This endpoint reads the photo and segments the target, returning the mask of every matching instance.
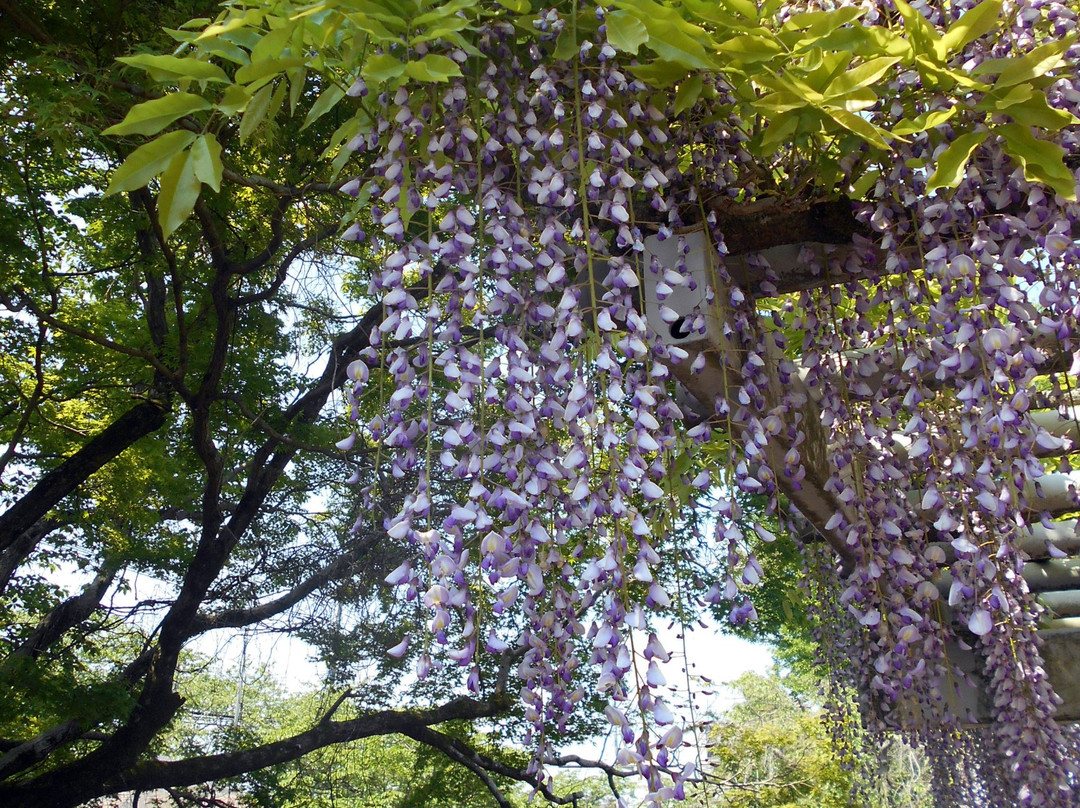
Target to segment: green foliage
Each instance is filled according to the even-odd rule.
[[[776,4],[682,2],[664,5],[653,0],[618,0],[605,18],[610,46],[638,57],[635,75],[659,88],[677,85],[676,118],[709,118],[719,112],[733,112],[746,123],[750,153],[768,162],[788,148],[820,155],[818,163],[870,146],[860,172],[875,172],[892,143],[916,132],[931,132],[935,143],[951,143],[932,170],[931,190],[955,187],[980,143],[998,133],[1029,178],[1072,200],[1075,190],[1060,149],[1025,130],[1024,138],[998,117],[1003,113],[1052,134],[1076,121],[1045,103],[1049,74],[1061,67],[1071,39],[1042,46],[1028,54],[986,61],[972,78],[957,62],[969,42],[994,30],[1002,10],[1002,0],[985,0],[940,33],[906,2],[897,2],[898,25],[864,24],[865,10],[850,5],[776,18]],[[248,140],[285,110],[292,116],[310,81],[322,89],[306,113],[305,127],[344,104],[351,117],[346,130],[365,131],[373,117],[363,103],[346,97],[345,88],[358,72],[371,85],[391,90],[403,84],[442,83],[463,74],[460,64],[440,53],[415,54],[414,47],[441,44],[477,53],[470,36],[483,20],[512,13],[522,35],[533,36],[528,2],[486,3],[476,0],[411,0],[393,5],[324,2],[310,7],[283,0],[266,0],[259,5],[230,8],[201,30],[198,21],[171,33],[186,46],[186,56],[140,54],[122,60],[168,87],[180,83],[180,91],[136,106],[110,134],[154,134],[178,118],[211,110],[210,130],[220,125],[215,118],[238,119],[241,140]],[[168,186],[170,206],[160,212],[162,227],[169,233],[190,214],[201,187],[175,155],[188,145],[180,136],[132,153],[113,180],[112,191],[136,188],[158,177]],[[563,4],[558,9],[567,20],[553,54],[569,61],[598,24],[592,6]],[[885,76],[905,69],[919,72],[925,89],[887,100],[879,94]],[[705,76],[713,76],[731,91],[734,109],[714,110],[713,94],[702,93]],[[863,187],[859,172],[835,193]],[[886,100],[904,110],[898,118],[884,109]],[[327,148],[336,153],[343,135],[337,135]]]
[[[882,749],[868,750],[871,761],[880,758],[881,766],[877,772],[860,771],[860,766],[837,748],[821,713],[814,705],[817,682],[800,677],[746,674],[733,684],[739,702],[718,718],[709,732],[710,753],[707,782],[692,798],[693,804],[721,808],[923,808],[931,807],[925,763],[914,751],[891,739]]]

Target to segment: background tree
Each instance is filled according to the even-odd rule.
[[[842,747],[837,747],[816,702],[816,686],[810,692],[789,689],[792,679],[746,673],[732,685],[738,702],[716,720],[709,732],[710,753],[707,783],[695,799],[726,808],[764,808],[768,806],[818,806],[833,808],[856,805],[897,808],[928,808],[931,804],[928,767],[919,754],[894,737],[888,746],[869,755],[849,756]],[[863,766],[874,758],[884,767],[877,777],[869,777]]]

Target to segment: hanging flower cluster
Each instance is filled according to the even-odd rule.
[[[760,299],[778,294],[780,271],[760,255],[731,256],[722,211],[770,195],[777,181],[754,153],[752,127],[723,113],[737,102],[732,85],[708,73],[697,79],[697,97],[658,95],[626,51],[624,22],[609,42],[609,10],[597,5],[591,40],[577,30],[581,15],[553,10],[534,14],[528,38],[511,21],[489,20],[467,48],[437,41],[411,45],[410,60],[449,59],[461,75],[443,83],[354,84],[376,119],[348,145],[371,156],[372,174],[345,189],[370,196],[375,233],[350,228],[347,238],[371,238],[381,258],[369,289],[386,313],[364,355],[349,369],[357,401],[358,439],[378,446],[379,481],[364,490],[373,509],[381,486],[415,479],[402,508],[380,524],[391,537],[411,543],[416,555],[387,578],[417,604],[424,622],[390,653],[415,655],[422,678],[435,666],[458,665],[471,692],[482,690],[486,656],[513,657],[538,771],[551,739],[583,697],[583,659],[608,703],[605,714],[624,742],[618,762],[639,768],[653,803],[682,795],[695,764],[678,754],[684,743],[658,664],[671,656],[651,629],[649,613],[688,606],[663,561],[678,548],[678,515],[710,490],[725,569],[706,599],[731,601],[733,622],[754,618],[750,588],[762,573],[749,545],[774,538],[761,524],[745,536],[739,497],[762,493],[776,510],[781,492],[801,490],[813,433],[824,431],[835,514],[825,528],[842,542],[848,560],[833,567],[838,603],[829,638],[859,665],[849,669],[871,729],[898,729],[940,751],[968,718],[956,692],[952,647],[974,649],[989,689],[995,746],[975,764],[958,755],[975,792],[1006,773],[997,801],[1049,806],[1076,802],[1073,744],[1053,723],[1054,699],[1039,665],[1035,602],[1024,586],[1022,544],[1041,518],[1045,458],[1066,448],[1032,414],[1048,404],[1069,404],[1073,372],[1060,372],[1077,332],[1080,206],[1031,179],[1008,151],[1013,129],[972,142],[954,190],[933,192],[930,166],[956,142],[950,130],[921,129],[894,143],[887,161],[866,147],[829,158],[852,183],[869,176],[855,248],[803,249],[801,274],[847,282],[803,292],[764,317]],[[1049,2],[1018,5],[991,50],[974,37],[958,60],[966,72],[1073,34],[1076,10]],[[898,66],[887,75],[898,101],[879,115],[899,121],[953,111],[945,94],[910,92],[932,78]],[[673,369],[718,379],[707,420],[687,430]],[[1047,91],[1050,108],[1064,115],[1080,111],[1080,80],[1064,74]],[[711,470],[685,460],[715,433],[728,435],[724,460]],[[782,152],[793,183],[821,156],[803,143]],[[954,20],[928,4],[903,5],[927,25],[945,29]],[[873,26],[898,10],[867,2],[863,22]],[[682,290],[697,293],[702,304],[687,315],[672,305]],[[1074,156],[1080,145],[1067,129],[1058,140]],[[748,271],[759,280],[744,289],[734,280]],[[655,297],[655,312],[645,312],[646,287]],[[693,228],[708,235],[703,258]],[[1076,65],[1075,45],[1060,60]]]

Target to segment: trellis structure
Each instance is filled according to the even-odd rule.
[[[726,399],[731,412],[741,409],[734,396],[741,387],[745,351],[722,332],[729,313],[723,302],[731,292],[716,270],[723,260],[730,279],[759,293],[780,294],[860,280],[844,273],[843,264],[853,248],[843,226],[833,241],[809,240],[777,245],[766,210],[759,237],[773,244],[756,253],[740,243],[722,259],[711,246],[704,227],[691,228],[662,242],[653,236],[645,241],[646,262],[656,259],[646,277],[643,302],[650,324],[668,345],[681,348],[688,356],[670,365],[675,376],[696,401],[700,417],[713,418],[717,402]],[[1050,473],[1025,493],[1029,515],[1042,514],[1023,529],[1020,546],[1027,560],[1021,574],[1043,610],[1038,634],[1048,679],[1061,700],[1057,713],[1058,721],[1080,721],[1080,537],[1080,521],[1068,516],[1080,510],[1080,481],[1068,473]],[[805,382],[806,372],[794,358],[794,372],[781,381],[776,374],[784,353],[774,342],[770,363],[773,387],[766,392],[766,409],[779,409],[782,386],[804,403],[763,451],[771,469],[780,469],[792,443],[783,437],[799,429],[806,437],[801,452],[806,473],[797,480],[775,474],[775,484],[818,540],[826,541],[836,553],[842,575],[855,565],[853,549],[835,528],[835,514],[846,513],[851,521],[857,518],[829,487],[830,449],[817,407],[818,391]],[[1032,407],[1030,421],[1059,442],[1040,453],[1047,461],[1066,456],[1080,446],[1080,397],[1047,397]],[[992,721],[983,674],[966,647],[953,642],[948,655],[958,674],[949,698],[951,706],[971,726]],[[884,382],[880,369],[860,373],[860,363],[873,355],[874,347],[833,357],[831,372],[876,388]],[[674,267],[681,251],[696,283],[694,290],[683,286],[668,296],[655,293],[664,268]],[[1038,345],[1044,356],[1043,373],[1072,373],[1074,360],[1058,343]],[[812,210],[777,215],[788,225],[795,221],[794,236],[805,235],[805,222],[822,221]],[[934,509],[921,506],[921,492],[911,492],[912,515],[932,524],[937,518]],[[947,600],[953,578],[943,571],[936,583]],[[956,551],[943,539],[936,544],[950,562],[956,559]],[[893,435],[900,456],[911,440],[902,434]],[[834,470],[847,478],[860,474],[857,466]],[[817,226],[816,239],[831,237],[830,228]],[[833,202],[821,206],[835,215]],[[686,326],[697,318],[697,332]],[[952,621],[962,634],[965,627]]]

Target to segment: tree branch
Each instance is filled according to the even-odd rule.
[[[99,603],[116,576],[118,565],[106,563],[92,581],[83,590],[80,594],[67,599],[53,610],[35,629],[30,636],[12,653],[10,658],[36,658],[66,632],[89,617]]]
[[[0,516],[0,566],[7,566],[12,560],[21,561],[37,542],[27,547],[18,541],[34,524],[93,474],[143,437],[159,429],[165,424],[168,405],[162,401],[144,401],[131,408],[61,464],[44,475],[38,483]]]

